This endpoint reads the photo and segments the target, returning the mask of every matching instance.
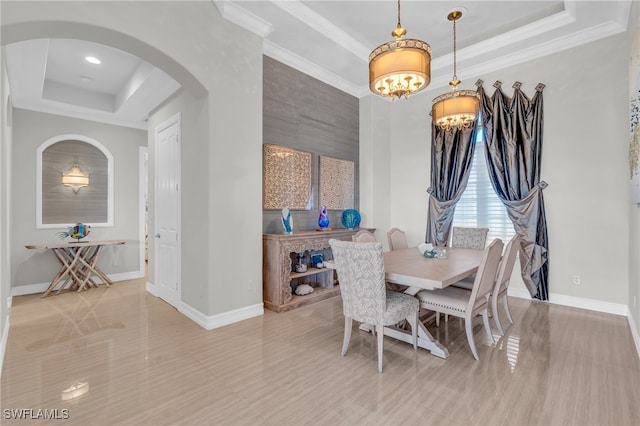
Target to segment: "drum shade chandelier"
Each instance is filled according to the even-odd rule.
[[[418,92],[427,87],[431,80],[430,72],[431,56],[431,48],[429,44],[420,40],[403,38],[408,31],[400,25],[400,0],[398,0],[398,18],[397,27],[391,33],[395,40],[383,44],[375,48],[369,56],[369,86],[372,93],[385,97],[390,97],[394,100],[401,97],[408,98],[410,94]]]
[[[462,12],[458,11],[454,11],[448,14],[447,19],[453,22],[453,78],[449,83],[452,87],[452,91],[439,96],[433,99],[432,110],[432,118],[435,124],[441,128],[447,130],[452,130],[453,128],[464,129],[470,128],[473,124],[478,112],[479,106],[479,96],[477,92],[472,90],[458,90],[457,87],[461,82],[457,77],[456,58],[456,21],[462,17]]]

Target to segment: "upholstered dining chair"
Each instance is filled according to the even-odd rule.
[[[508,288],[513,271],[516,257],[520,247],[520,237],[516,234],[508,243],[504,253],[498,273],[496,281],[491,297],[491,306],[494,322],[500,334],[504,336],[503,328],[499,318],[498,307],[498,301],[502,299],[505,313],[510,323],[514,324],[508,305]]]
[[[387,232],[388,241],[390,250],[395,250],[408,248],[407,238],[405,232],[395,227]]]
[[[476,249],[481,250],[485,248],[489,228],[456,227],[452,227],[451,247]],[[471,288],[476,277],[472,276],[460,282],[462,288]],[[440,317],[438,313],[436,313],[436,325],[439,326],[440,321]],[[448,315],[445,314],[445,322],[448,322]]]
[[[496,327],[500,335],[504,336],[504,331],[499,318],[498,304],[502,299],[505,312],[510,323],[514,323],[509,309],[507,291],[513,271],[516,257],[519,250],[520,237],[516,235],[508,241],[501,259],[495,283],[490,296],[491,310]],[[453,286],[466,289],[471,292],[474,282],[466,279],[453,284]]]
[[[376,242],[376,238],[375,238],[374,234],[369,231],[365,230],[360,230],[353,235],[352,236],[352,241],[355,242]]]
[[[475,360],[479,360],[474,340],[472,319],[481,314],[488,338],[493,342],[493,338],[488,319],[489,297],[494,285],[504,243],[499,239],[495,239],[484,251],[483,257],[477,273],[475,279],[472,291],[450,286],[436,290],[422,290],[415,295],[420,301],[420,307],[433,311],[459,317],[464,319],[467,339]]]
[[[405,319],[411,325],[413,347],[417,350],[417,325],[419,306],[418,300],[414,297],[407,294],[386,290],[382,245],[378,243],[363,243],[343,241],[331,239],[329,241],[334,259],[336,269],[340,277],[340,284],[345,320],[344,338],[342,348],[342,356],[346,355],[351,335],[352,325],[353,320],[374,326],[377,334],[378,364],[378,371],[382,373],[384,326],[396,324]]]
[[[451,247],[468,248],[477,249],[481,250],[485,248],[489,228],[454,227],[452,229]]]

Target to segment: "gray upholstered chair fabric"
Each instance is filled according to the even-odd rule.
[[[485,248],[489,228],[478,228],[456,227],[452,227],[452,236],[451,247],[468,248],[477,249],[481,250]]]
[[[395,250],[408,248],[408,245],[405,232],[399,229],[394,227],[387,232],[388,241],[390,250]]]
[[[417,348],[417,317],[419,309],[418,300],[412,296],[402,293],[386,290],[385,285],[385,277],[382,246],[380,243],[364,243],[343,241],[332,239],[328,242],[331,247],[337,272],[340,278],[340,284],[345,320],[345,325],[342,355],[346,355],[351,334],[352,320],[374,325],[378,336],[378,370],[382,373],[382,363],[384,326],[396,324],[406,319],[411,326],[414,349]]]
[[[488,338],[493,341],[488,318],[489,295],[493,289],[504,243],[500,239],[496,239],[486,248],[471,292],[467,290],[450,286],[440,290],[423,290],[417,293],[416,297],[420,300],[420,307],[433,311],[464,318],[466,333],[469,345],[475,359],[479,359],[474,341],[472,320],[476,316],[481,314]]]
[[[355,242],[376,242],[376,238],[375,238],[374,234],[369,231],[365,230],[360,230],[352,236],[352,241]]]

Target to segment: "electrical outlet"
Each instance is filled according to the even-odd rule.
[[[250,291],[255,291],[254,280],[249,279],[247,283],[247,290]]]
[[[582,284],[581,283],[581,277],[578,275],[574,275],[573,278],[573,284],[578,285]]]

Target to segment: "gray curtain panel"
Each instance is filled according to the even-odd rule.
[[[431,168],[430,188],[426,191],[430,194],[425,242],[431,243],[437,246],[443,246],[447,244],[454,216],[455,206],[465,189],[469,178],[475,145],[476,126],[466,129],[444,130],[432,123]]]
[[[520,89],[521,84],[517,82],[513,85],[514,93],[511,99],[502,92],[500,81],[493,85],[496,89],[491,97],[486,94],[480,80],[478,86],[487,148],[486,152],[489,175],[495,190],[504,205],[517,233],[521,238],[520,255],[521,271],[524,282],[533,298],[548,301],[548,240],[545,210],[542,190],[548,185],[540,179],[543,135],[543,84],[538,84],[533,99],[528,99]]]

